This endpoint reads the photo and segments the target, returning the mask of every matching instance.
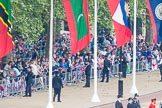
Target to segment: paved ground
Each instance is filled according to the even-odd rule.
[[[93,103],[92,104],[91,99],[93,95],[93,82],[90,84],[92,84],[91,88],[85,88],[81,87],[84,85],[83,83],[78,85],[72,86],[67,86],[62,89],[62,101],[61,103],[53,102],[54,108],[104,108],[114,108],[114,102],[116,101],[116,97],[118,93],[118,78],[111,78],[109,83],[105,83],[98,82],[98,91],[99,97],[101,101],[100,103]],[[152,72],[138,73],[136,79],[137,88],[139,92],[141,104],[142,108],[148,108],[150,101],[151,98],[157,98],[157,108],[159,104],[162,99],[162,82],[159,82],[160,77],[158,71],[154,72]],[[21,97],[23,96],[12,97],[1,99],[0,100],[0,108],[46,108],[46,106],[48,102],[48,91],[42,91],[40,92],[35,92],[32,97]],[[123,79],[124,85],[124,93],[122,101],[124,106],[124,108],[126,108],[127,101],[126,99],[134,94],[130,94],[130,90],[132,86],[132,75],[128,75],[126,79]]]
[[[151,102],[150,103],[150,98],[155,98],[155,96],[157,100],[156,103],[156,107],[159,108],[160,101],[161,103],[162,101],[162,91],[157,91],[159,92],[154,92],[149,94],[141,95],[140,97],[141,107],[144,108],[148,108],[148,107]],[[113,103],[109,103],[101,105],[99,105],[91,108],[114,108],[115,104],[115,102],[111,102]],[[123,106],[125,108],[126,108],[128,102],[127,99],[123,99],[125,100],[122,100]]]

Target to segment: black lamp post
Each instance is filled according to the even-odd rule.
[[[120,49],[120,62],[118,76],[119,76],[118,83],[118,95],[122,96],[123,98],[123,86],[122,73],[122,58],[123,60],[122,55],[122,46]]]
[[[122,96],[123,98],[123,80],[121,78],[122,72],[119,72],[118,75],[119,75],[118,84],[118,95]]]

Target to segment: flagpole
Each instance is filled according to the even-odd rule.
[[[51,5],[50,20],[50,37],[49,52],[49,100],[46,108],[54,108],[53,104],[52,103],[52,56],[53,52],[52,48],[53,44],[53,0],[51,0]]]
[[[94,14],[95,18],[94,19],[94,92],[93,96],[91,100],[93,102],[100,102],[100,100],[97,93],[97,0],[95,0],[95,7],[94,11],[95,9]]]
[[[136,22],[137,8],[137,2],[138,1],[134,0],[134,24],[133,37],[133,81],[132,79],[133,83],[130,93],[134,94],[137,93],[138,93],[138,91],[136,87]]]

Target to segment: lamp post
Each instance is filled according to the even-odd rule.
[[[122,96],[123,98],[123,80],[121,79],[122,77],[122,46],[120,49],[120,62],[118,76],[119,76],[118,83],[118,95]]]

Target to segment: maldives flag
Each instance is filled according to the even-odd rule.
[[[4,57],[6,55],[13,49],[14,45],[13,40],[12,42],[12,37],[9,30],[10,30],[11,24],[11,11],[10,0],[0,0],[0,58]]]
[[[68,23],[68,25],[70,33],[71,49],[71,53],[74,54],[81,50],[87,46],[89,45],[90,41],[90,32],[89,28],[88,11],[88,4],[87,0],[63,0],[64,7]]]
[[[147,5],[149,12],[152,25],[153,31],[153,35],[154,43],[158,43],[162,41],[162,0],[146,0]]]
[[[128,20],[126,14],[125,8],[125,4],[124,0],[107,0],[108,7],[109,7],[112,18],[112,20],[114,27],[116,35],[117,48],[118,48],[125,44],[129,41],[131,40],[131,31],[128,25]]]

